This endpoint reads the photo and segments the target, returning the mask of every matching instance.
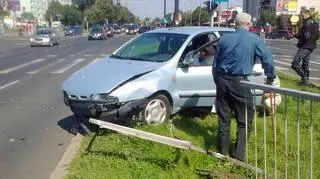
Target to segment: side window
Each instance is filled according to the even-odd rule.
[[[213,46],[207,46],[209,47],[205,47],[202,49],[194,56],[192,66],[210,66],[213,64],[215,48],[214,50]],[[182,56],[182,60],[184,59],[186,54],[192,51],[194,51],[198,49],[207,43],[216,39],[218,37],[213,33],[205,33],[207,34],[202,34],[198,36],[197,36],[189,42]]]

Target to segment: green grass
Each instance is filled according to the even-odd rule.
[[[219,174],[219,177],[232,175],[241,176],[246,176],[246,170],[198,152],[181,150],[161,144],[115,133],[106,131],[98,131],[94,138],[85,137],[79,152],[68,169],[67,179],[80,178],[161,178],[202,178],[196,174],[196,169],[209,169]],[[189,111],[177,114],[172,118],[175,125],[175,135],[182,139],[191,141],[196,145],[211,150],[216,151],[217,141],[217,117],[200,112],[196,113]],[[301,101],[300,104],[300,143],[300,168],[301,178],[308,178],[309,172],[310,151],[309,138],[309,115],[310,105],[308,101]],[[294,178],[297,172],[296,163],[297,154],[296,109],[297,104],[295,98],[287,97],[288,117],[288,178]],[[316,102],[313,107],[313,159],[313,178],[320,178],[320,104]],[[277,111],[277,176],[284,177],[284,168],[285,164],[284,153],[284,96],[282,102]],[[268,176],[274,176],[274,157],[272,125],[269,116],[266,121],[267,127],[267,166]],[[264,169],[263,140],[263,125],[264,121],[259,112],[257,120],[257,137],[258,167]],[[287,75],[280,74],[281,82],[282,87],[292,88],[320,93],[320,87],[306,87],[298,85],[298,81]],[[159,126],[139,126],[135,128],[171,137],[170,122]],[[250,137],[250,143],[248,153],[250,163],[254,166],[254,146],[255,136],[253,131]],[[234,121],[231,129],[232,139],[233,143],[235,140],[236,125]],[[254,173],[249,171],[248,176],[254,178]]]

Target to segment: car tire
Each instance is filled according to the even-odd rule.
[[[148,100],[142,112],[142,119],[145,123],[150,124],[161,124],[168,120],[169,119],[171,115],[172,109],[170,102],[166,96],[162,94],[160,94],[152,97]]]
[[[53,45],[54,45],[52,41],[50,41],[50,45],[48,46],[53,47]]]

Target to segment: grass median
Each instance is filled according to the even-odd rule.
[[[204,154],[193,151],[186,151],[149,141],[108,131],[100,131],[95,134],[93,138],[85,137],[82,143],[80,150],[68,169],[67,179],[80,178],[177,178],[201,178],[196,172],[197,169],[209,169],[213,175],[219,178],[228,177],[230,178],[235,177],[246,176],[246,170],[242,168]],[[218,124],[217,117],[204,112],[194,111],[184,111],[172,117],[175,127],[174,132],[180,139],[192,141],[196,145],[216,152],[217,140],[217,128]],[[310,102],[306,101],[300,101],[300,140],[301,144],[300,149],[300,168],[301,178],[308,178],[309,172],[310,155],[309,128]],[[291,97],[287,97],[288,117],[287,115],[288,127],[288,174],[289,178],[293,178],[297,173],[297,125],[296,120],[297,113],[296,109],[297,103],[295,98]],[[274,176],[274,144],[272,128],[270,117],[264,120],[260,112],[257,117],[257,160],[259,168],[264,168],[264,158],[263,123],[266,122],[267,126],[267,165],[268,176]],[[277,109],[277,165],[276,175],[283,179],[285,172],[285,159],[284,154],[285,148],[284,141],[284,101]],[[313,103],[313,159],[313,178],[320,178],[320,160],[316,160],[320,157],[320,103]],[[320,87],[312,86],[307,87],[299,85],[297,80],[290,76],[279,74],[282,87],[291,88],[318,93],[320,93]],[[170,123],[169,122],[159,126],[138,126],[135,128],[171,137]],[[250,163],[254,165],[254,143],[255,139],[254,132],[251,133],[248,153]],[[236,131],[236,125],[233,119],[231,131],[233,143],[235,141]],[[254,172],[249,172],[249,177],[254,176]]]

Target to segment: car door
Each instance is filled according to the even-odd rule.
[[[179,99],[177,105],[181,107],[202,106],[212,106],[216,94],[215,85],[213,80],[212,71],[212,65],[197,65],[183,66],[182,63],[185,54],[192,50],[196,50],[196,49],[210,41],[218,37],[213,32],[201,34],[193,38],[189,43],[186,48],[178,65],[176,73],[176,77],[175,84]],[[195,55],[193,61],[195,62],[199,60],[197,55]]]

